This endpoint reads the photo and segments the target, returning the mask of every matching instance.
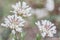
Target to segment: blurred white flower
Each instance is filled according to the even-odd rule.
[[[49,12],[44,8],[40,9],[33,9],[32,12],[33,13],[37,16],[38,19],[45,18],[43,17],[48,17],[49,16]]]
[[[15,13],[16,14],[23,15],[21,16],[26,17],[31,16],[31,7],[28,6],[30,5],[28,5],[24,2],[20,3],[22,2],[18,2],[18,3],[15,4],[17,5],[12,5],[12,8],[15,10],[11,11],[9,11]]]
[[[46,36],[53,37],[53,34],[56,34],[56,26],[54,26],[54,24],[47,20],[41,20],[41,22],[39,21],[35,23],[38,27],[43,38]]]
[[[24,26],[25,20],[24,19],[22,19],[22,17],[18,16],[15,14],[15,15],[9,15],[9,16],[7,16],[7,18],[6,17],[4,23],[1,23],[1,26],[8,27],[8,28],[12,29],[12,33],[15,33],[15,31],[22,32],[22,27]],[[14,30],[16,30],[14,31]]]
[[[54,9],[54,0],[47,0],[46,5],[45,6],[48,11],[53,11]]]

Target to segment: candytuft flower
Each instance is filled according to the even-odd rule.
[[[15,33],[15,31],[20,32],[22,32],[22,27],[24,26],[25,20],[21,18],[23,17],[17,16],[16,14],[14,15],[10,15],[6,17],[8,18],[5,18],[4,23],[1,23],[1,27],[2,26],[12,29],[12,33],[16,34]]]
[[[56,26],[54,26],[54,24],[47,20],[41,20],[41,22],[39,21],[35,23],[38,27],[43,38],[46,36],[53,37],[53,34],[56,34]]]
[[[28,5],[24,2],[23,1],[21,5],[21,2],[19,2],[14,5],[12,5],[12,8],[15,10],[9,12],[12,12],[21,16],[26,17],[31,16],[31,7],[28,6],[30,5]]]

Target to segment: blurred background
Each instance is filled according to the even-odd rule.
[[[48,0],[22,0],[22,1],[25,1],[26,3],[29,4],[30,7],[32,7],[32,12],[33,14],[31,19],[28,19],[29,21],[32,21],[30,22],[30,25],[27,25],[29,22],[26,24],[26,28],[24,29],[27,33],[26,34],[25,40],[34,40],[35,39],[35,35],[38,32],[39,32],[37,28],[32,26],[35,26],[34,23],[38,19],[38,20],[46,19],[52,21],[57,26],[57,34],[56,35],[55,34],[53,38],[49,38],[47,37],[42,40],[60,40],[60,0],[50,0],[50,2]],[[10,13],[11,9],[13,8],[11,6],[13,4],[17,3],[18,1],[21,1],[21,0],[0,0],[0,25],[3,22],[3,18],[12,13]],[[9,38],[10,30],[6,28],[0,26],[0,40],[10,40],[8,39]],[[49,5],[47,7],[46,6],[48,3]],[[30,28],[29,26],[31,26]],[[31,20],[31,19],[33,19]],[[50,3],[50,4],[49,4]],[[28,39],[29,38],[29,39]]]

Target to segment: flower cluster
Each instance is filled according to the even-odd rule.
[[[41,22],[39,21],[35,23],[38,27],[43,38],[44,37],[46,36],[53,37],[53,34],[56,34],[56,26],[54,26],[54,24],[47,20],[41,20]]]
[[[16,15],[11,15],[7,16],[7,19],[6,17],[4,23],[1,24],[2,26],[7,27],[12,29],[12,32],[14,30],[20,32],[22,32],[22,27],[24,26],[25,20],[21,18],[23,17],[18,16],[15,14]]]
[[[6,27],[12,29],[12,33],[15,34],[16,32],[16,31],[20,33],[21,32],[22,32],[24,24],[26,21],[22,18],[24,17],[28,17],[32,15],[31,13],[31,9],[33,8],[29,7],[29,5],[28,5],[24,2],[20,3],[22,2],[19,2],[14,5],[12,5],[13,10],[9,12],[15,13],[13,15],[9,15],[4,19],[4,23],[1,23],[1,26]],[[43,38],[44,37],[46,36],[53,37],[53,34],[56,34],[56,26],[54,24],[47,20],[43,20],[39,21],[35,23],[38,27]]]
[[[19,15],[24,17],[28,17],[31,16],[31,7],[28,6],[30,5],[28,5],[24,2],[20,3],[22,2],[18,2],[18,3],[15,4],[17,5],[12,5],[12,8],[15,10],[9,12],[12,12]]]
[[[12,33],[16,34],[14,33],[17,31],[18,32],[22,32],[22,27],[23,27],[25,22],[26,22],[23,18],[23,17],[27,17],[31,16],[31,7],[28,6],[30,5],[28,5],[24,2],[20,2],[16,3],[16,5],[12,5],[13,10],[9,12],[15,13],[13,15],[9,15],[4,19],[4,23],[1,23],[1,27],[2,26],[12,29]]]

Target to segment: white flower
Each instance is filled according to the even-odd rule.
[[[12,32],[15,33],[14,30],[20,32],[22,32],[22,27],[24,26],[25,20],[21,18],[23,17],[18,16],[15,14],[16,15],[11,15],[7,16],[7,19],[6,17],[4,23],[1,24],[1,26],[7,27],[12,29]]]
[[[54,9],[54,0],[47,0],[46,5],[45,6],[48,11],[53,11]]]
[[[46,36],[53,37],[53,34],[56,34],[56,26],[54,26],[54,24],[47,20],[41,20],[41,22],[39,21],[35,23],[38,27],[43,38],[44,37]]]
[[[14,12],[13,13],[21,15],[25,17],[31,16],[31,7],[28,6],[30,5],[28,5],[24,2],[23,1],[21,5],[21,2],[17,2],[19,3],[16,3],[16,5],[12,5],[12,7],[14,10],[10,12]]]

